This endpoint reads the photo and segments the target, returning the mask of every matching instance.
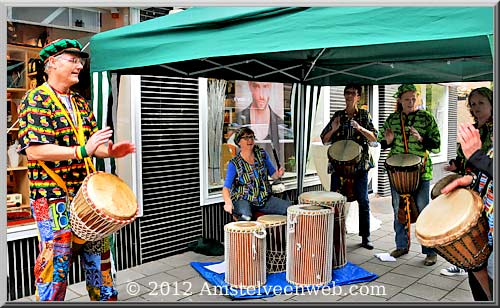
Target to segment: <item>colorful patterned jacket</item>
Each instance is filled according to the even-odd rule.
[[[241,199],[246,200],[258,206],[263,206],[271,194],[271,187],[268,179],[269,173],[265,162],[267,158],[267,153],[263,149],[256,145],[253,148],[256,163],[255,168],[248,163],[242,158],[240,153],[229,161],[233,163],[236,168],[237,175],[232,187],[231,188],[231,197],[232,201]]]
[[[43,144],[52,144],[69,147],[78,145],[76,137],[67,119],[60,108],[58,108],[44,88],[38,87],[27,92],[20,103],[19,110],[19,143],[18,152],[26,155],[26,148],[32,145]],[[30,198],[34,200],[44,197],[48,199],[55,198],[60,198],[66,194],[44,170],[36,160],[28,160],[28,176],[30,184]],[[46,161],[45,164],[53,171],[60,176],[67,186],[70,200],[74,197],[86,175],[85,165],[83,160],[72,159],[60,161]],[[71,98],[80,112],[83,120],[83,129],[86,141],[98,129],[97,124],[86,100],[76,92],[70,92]]]

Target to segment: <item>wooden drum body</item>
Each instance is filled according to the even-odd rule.
[[[121,228],[135,220],[138,214],[138,207],[135,195],[125,182],[115,175],[99,171],[90,174],[85,178],[79,190],[70,205],[70,220],[73,233],[80,238],[87,241],[96,241],[104,238],[117,231]]]
[[[267,234],[266,239],[266,269],[267,273],[286,272],[286,238],[287,216],[281,215],[264,215],[257,218],[257,221],[265,225]]]
[[[346,255],[346,242],[345,238],[346,232],[346,226],[345,221],[347,214],[346,197],[339,193],[334,192],[316,191],[311,192],[305,192],[300,195],[298,199],[299,203],[316,205],[329,207],[333,210],[334,214],[333,243],[333,248],[332,267],[335,269],[345,266],[347,262]]]
[[[354,141],[350,140],[341,140],[334,143],[329,147],[328,152],[328,158],[332,163],[335,170],[340,176],[345,177],[354,177],[355,172],[358,164],[361,158],[361,153],[362,149],[360,145]]]
[[[400,194],[410,194],[416,191],[420,183],[422,168],[422,158],[413,154],[396,154],[386,158],[385,165],[391,185]]]
[[[441,195],[432,200],[429,204],[420,214],[416,223],[416,236],[422,245],[434,248],[444,258],[452,264],[465,269],[473,269],[481,266],[488,258],[491,252],[491,248],[488,244],[488,234],[489,226],[483,210],[483,202],[479,195],[475,192],[464,188],[459,188],[445,195]]]
[[[259,222],[249,221],[230,222],[224,226],[225,238],[224,244],[225,248],[225,263],[226,267],[225,280],[231,287],[242,289],[251,288],[258,288],[266,283],[266,232],[265,225]]]
[[[331,208],[314,205],[303,204],[291,206],[287,209],[287,252],[286,279],[288,282],[298,286],[321,286],[329,283],[332,279],[333,223],[333,211]]]

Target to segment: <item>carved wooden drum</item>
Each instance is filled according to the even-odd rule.
[[[104,238],[117,231],[126,225],[134,221],[138,214],[138,207],[135,195],[125,182],[115,175],[99,171],[90,174],[84,179],[83,183],[70,205],[70,220],[73,233],[78,237],[87,241],[96,241]]]
[[[238,221],[229,223],[224,226],[225,238],[224,242],[225,250],[225,263],[226,267],[225,280],[231,287],[242,289],[253,288],[258,288],[266,283],[266,232],[265,225],[259,222],[251,221]]]
[[[459,188],[447,194],[439,196],[432,200],[429,204],[420,214],[416,222],[416,236],[422,245],[433,248],[444,258],[452,264],[465,269],[474,269],[486,262],[491,252],[490,246],[488,244],[488,234],[489,226],[483,210],[483,202],[480,196],[474,191],[462,188]]]
[[[299,286],[319,286],[327,284],[332,280],[332,264],[334,212],[331,208],[316,205],[301,204],[292,206],[287,209],[287,251],[286,280],[290,283]]]
[[[329,147],[328,152],[328,156],[334,167],[335,171],[341,176],[348,177],[353,177],[356,170],[356,167],[359,162],[361,158],[361,154],[362,148],[359,144],[354,141],[350,140],[341,140],[334,143]]]
[[[286,236],[287,216],[281,215],[264,215],[257,218],[257,222],[261,222],[265,225],[267,234],[266,239],[266,267],[267,273],[284,272],[286,269]]]
[[[329,207],[334,211],[333,245],[333,253],[332,262],[333,269],[336,269],[345,266],[347,262],[346,257],[346,242],[345,238],[346,232],[346,228],[345,219],[347,214],[346,197],[339,193],[334,192],[316,191],[304,192],[299,197],[299,203],[306,204],[310,204]]]
[[[422,170],[422,158],[413,154],[396,154],[386,158],[385,165],[391,185],[400,194],[410,194],[416,191],[419,187]]]

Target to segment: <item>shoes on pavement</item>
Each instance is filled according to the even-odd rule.
[[[370,239],[369,237],[363,237],[362,240],[361,247],[363,247],[369,250],[372,250],[374,248],[373,244]]]
[[[463,269],[458,267],[453,265],[454,266],[449,266],[451,267],[441,269],[440,273],[441,275],[450,276],[460,276],[465,275],[468,273]]]
[[[391,256],[395,258],[397,258],[403,255],[408,254],[408,249],[404,248],[399,248],[395,250],[390,253]]]
[[[427,255],[424,261],[424,265],[429,266],[431,266],[435,264],[437,260],[437,255]]]

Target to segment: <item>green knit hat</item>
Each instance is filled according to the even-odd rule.
[[[406,92],[417,92],[417,89],[415,85],[413,84],[403,84],[399,86],[397,92],[392,96],[395,98],[399,98]]]
[[[85,52],[81,51],[82,46],[77,40],[69,39],[59,39],[51,42],[47,45],[39,52],[40,60],[45,63],[50,56],[56,56],[63,53],[71,53],[79,55],[82,58],[88,58],[89,54]]]

